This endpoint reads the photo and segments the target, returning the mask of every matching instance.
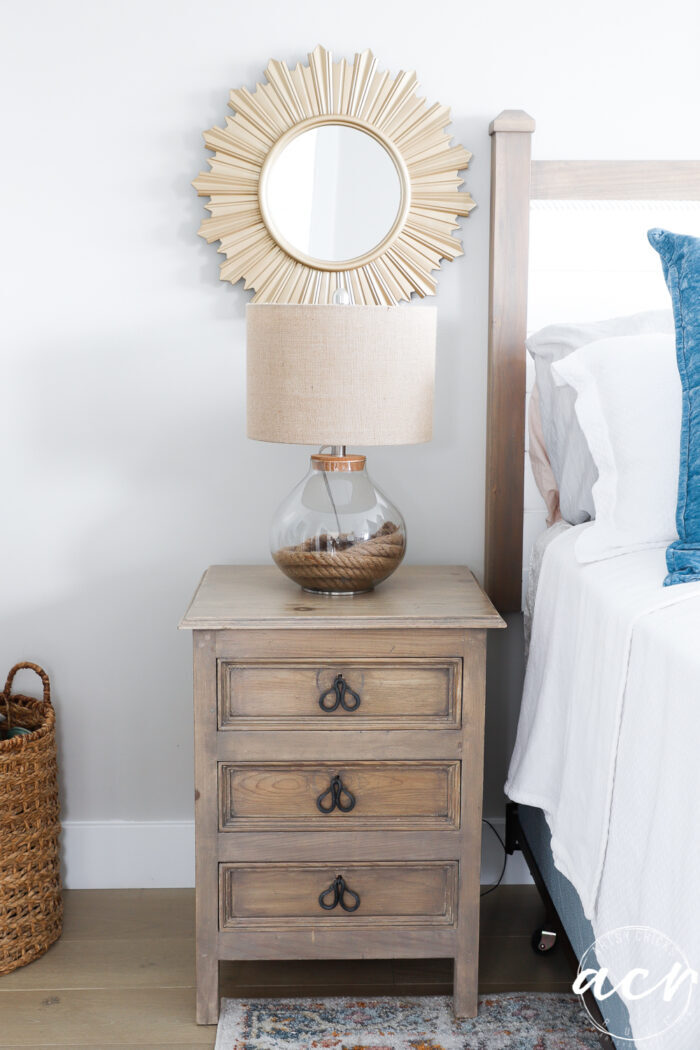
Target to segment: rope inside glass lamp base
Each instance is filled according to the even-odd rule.
[[[317,538],[311,538],[299,546],[282,548],[273,554],[273,559],[282,572],[305,589],[330,593],[354,593],[369,590],[393,573],[402,560],[405,552],[405,536],[395,523],[387,522],[370,539],[354,542],[349,536],[339,536],[335,542],[324,550],[319,550]]]

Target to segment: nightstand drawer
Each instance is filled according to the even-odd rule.
[[[303,660],[244,662],[219,660],[219,727],[224,730],[238,728],[348,728],[458,728],[461,719],[462,661],[459,657],[417,657],[397,659],[387,658],[307,661]]]
[[[454,925],[458,865],[456,861],[438,862],[374,863],[297,864],[275,863],[254,865],[225,863],[220,865],[220,929],[250,926],[360,925],[369,921],[373,925]]]
[[[226,831],[269,830],[273,831],[324,830],[436,829],[459,826],[460,763],[456,761],[367,762],[220,763],[219,768],[219,827]]]

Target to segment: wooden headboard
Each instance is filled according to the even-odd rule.
[[[523,495],[525,438],[527,290],[530,200],[631,200],[700,201],[700,161],[531,161],[531,138],[536,123],[522,110],[506,110],[492,122],[490,252],[485,549],[484,587],[501,614],[521,609],[523,532]]]

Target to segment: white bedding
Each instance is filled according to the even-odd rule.
[[[530,554],[527,581],[527,586],[523,611],[524,629],[525,657],[527,661],[529,650],[530,638],[537,590],[544,557],[551,542],[562,532],[572,527],[567,521],[557,521],[538,536],[533,544]]]
[[[513,800],[543,808],[552,832],[552,847],[556,865],[574,885],[598,936],[624,925],[651,925],[683,947],[693,968],[700,970],[700,910],[696,903],[700,855],[698,769],[700,762],[700,584],[662,588],[665,569],[664,548],[645,550],[586,565],[577,564],[572,548],[585,524],[566,531],[549,543],[540,573],[520,723],[506,790]],[[689,1018],[654,1046],[698,1050],[700,1039],[696,1017]],[[649,1004],[641,1001],[631,1007],[632,1028],[642,1027]],[[621,948],[618,957],[598,960],[624,974],[627,961]]]

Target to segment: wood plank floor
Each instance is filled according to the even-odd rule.
[[[118,1046],[141,1050],[169,1047],[185,1050],[214,1047],[215,1027],[198,1027],[194,1022],[194,892],[189,890],[127,890],[119,891],[66,891],[65,933],[43,958],[0,979],[0,1048],[62,1048],[66,1050],[115,1050]],[[445,960],[222,963],[222,992],[226,996],[363,995],[451,994],[451,960]],[[570,991],[572,977],[563,951],[539,958],[530,950],[530,935],[544,916],[534,886],[504,886],[482,899],[480,992],[504,991]]]

